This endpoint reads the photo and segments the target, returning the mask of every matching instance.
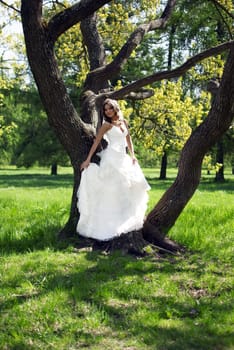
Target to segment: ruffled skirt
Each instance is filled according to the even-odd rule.
[[[126,233],[142,228],[146,209],[147,209],[148,194],[147,192],[150,188],[146,180],[138,163],[133,164],[132,160],[129,155],[124,152],[117,151],[111,148],[108,148],[100,153],[101,160],[99,165],[92,163],[82,173],[80,185],[78,192],[78,209],[80,213],[80,218],[77,227],[77,232],[83,236],[103,241],[112,239]]]

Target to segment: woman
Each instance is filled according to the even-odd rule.
[[[77,227],[77,232],[83,236],[103,241],[109,240],[131,231],[142,229],[148,198],[147,192],[150,188],[139,166],[135,156],[132,142],[126,122],[123,118],[118,104],[115,100],[109,99],[105,99],[103,106],[103,113],[105,121],[99,130],[87,158],[81,165],[80,169],[83,170],[80,185],[78,192],[78,207],[80,214],[80,218]],[[108,147],[99,153],[101,159],[99,165],[91,163],[91,159],[103,137],[108,140]],[[130,154],[129,156],[126,151],[126,145]]]

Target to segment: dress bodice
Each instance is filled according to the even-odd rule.
[[[126,137],[128,133],[128,131],[125,125],[123,124],[121,127],[113,125],[111,129],[106,132],[107,142],[108,140],[108,146],[116,151],[121,152],[126,152]]]

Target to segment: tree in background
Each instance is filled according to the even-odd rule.
[[[11,155],[11,152],[15,142],[15,137],[14,137],[16,132],[17,126],[16,124],[12,119],[8,120],[7,116],[4,112],[3,110],[3,106],[5,102],[5,95],[0,92],[0,105],[1,109],[0,120],[0,146],[1,150],[0,163],[1,164],[9,163]],[[7,89],[6,82],[0,78],[0,91],[1,91],[2,88]]]
[[[155,89],[154,96],[138,103],[137,116],[133,120],[133,128],[138,148],[142,142],[144,145],[144,149],[140,148],[141,152],[145,155],[145,150],[149,150],[153,154],[155,160],[155,155],[162,157],[160,175],[160,179],[166,179],[166,168],[168,155],[173,153],[176,159],[178,155],[191,133],[193,127],[199,125],[208,111],[210,106],[210,99],[207,93],[203,92],[200,99],[195,104],[190,96],[183,96],[182,80],[180,79],[176,82],[163,82],[160,87]]]
[[[0,145],[1,149],[1,164],[13,164],[19,167],[29,167],[34,165],[47,166],[51,166],[51,174],[57,175],[57,165],[70,165],[69,159],[50,126],[49,126],[47,118],[37,92],[35,89],[31,88],[31,91],[21,90],[16,86],[8,89],[4,88],[0,89],[4,98],[0,108],[3,114],[0,121],[4,122],[1,128],[2,132]]]
[[[6,73],[10,69],[9,64],[9,60],[4,60],[4,55],[7,49],[9,42],[11,42],[11,38],[9,35],[5,38],[3,38],[3,33],[5,29],[6,25],[6,17],[2,17],[3,12],[0,12],[1,18],[4,18],[4,21],[1,21],[0,28],[0,49],[1,47],[0,54],[0,146],[1,150],[0,157],[0,164],[9,163],[11,156],[11,151],[13,147],[15,139],[14,138],[17,126],[14,122],[9,116],[4,109],[6,102],[6,94],[12,89],[13,83]]]
[[[29,167],[37,164],[43,166],[50,166],[52,175],[57,174],[57,165],[70,165],[69,158],[48,123],[48,121],[42,105],[30,70],[26,60],[26,53],[22,33],[17,32],[18,29],[16,12],[10,11],[5,8],[0,8],[1,12],[1,36],[0,40],[1,44],[1,56],[0,71],[1,75],[0,82],[0,106],[1,110],[0,123],[0,143],[1,151],[0,164],[13,164],[19,167]],[[11,22],[15,23],[11,29]]]
[[[163,245],[167,244],[164,238],[191,197],[199,184],[202,161],[206,153],[230,126],[233,116],[234,90],[232,75],[234,71],[234,41],[224,43],[196,55],[177,68],[155,72],[152,66],[152,74],[147,76],[147,72],[143,73],[141,78],[135,81],[127,82],[120,88],[114,89],[113,83],[119,80],[125,63],[131,60],[131,56],[147,35],[154,31],[163,31],[176,5],[176,0],[167,1],[164,8],[156,7],[156,2],[148,3],[147,12],[144,8],[145,1],[120,2],[82,0],[78,3],[72,3],[66,7],[57,8],[57,13],[52,15],[45,21],[42,15],[43,4],[41,0],[22,1],[21,13],[28,58],[41,99],[47,113],[49,122],[69,156],[74,170],[74,185],[70,216],[67,224],[60,234],[66,237],[75,234],[75,229],[78,218],[76,202],[77,189],[79,185],[80,175],[79,167],[83,159],[85,159],[93,139],[96,130],[101,124],[100,108],[104,99],[108,97],[120,100],[129,98],[134,99],[147,97],[153,93],[148,90],[141,89],[164,79],[171,79],[184,75],[187,70],[203,59],[228,50],[228,54],[219,90],[206,119],[192,132],[181,153],[177,178],[147,217],[143,230],[143,238],[152,242]],[[81,93],[79,114],[76,110],[62,79],[54,51],[55,43],[60,36],[77,23],[81,23],[81,31],[88,55],[89,71],[85,77],[83,86],[79,86]],[[101,11],[111,14],[109,21],[114,24],[112,28],[112,34],[116,33],[119,27],[118,36],[122,40],[116,42],[116,47],[110,47],[108,40],[99,29],[98,15]],[[130,26],[136,28],[130,32],[124,21],[118,28],[120,20],[116,15],[119,5],[132,8],[127,13],[131,14]],[[141,19],[137,22],[137,10],[140,5],[141,12]],[[134,241],[137,247],[138,242]]]

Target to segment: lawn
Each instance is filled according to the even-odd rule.
[[[152,255],[142,258],[122,255],[119,251],[107,256],[97,251],[78,250],[71,246],[61,246],[56,239],[56,234],[66,221],[69,210],[72,187],[72,169],[60,169],[57,177],[49,175],[48,169],[40,169],[20,170],[11,168],[0,170],[0,248],[1,252],[0,277],[0,308],[1,312],[0,327],[0,350],[53,350],[71,350],[75,349],[112,350],[229,350],[234,349],[234,296],[233,251],[234,223],[233,176],[226,174],[226,183],[214,184],[212,176],[203,175],[200,186],[170,232],[170,237],[186,247],[186,253],[177,257],[169,255],[162,256]],[[144,169],[151,186],[149,211],[175,177],[175,170],[170,169],[167,181],[159,181],[157,169]]]

